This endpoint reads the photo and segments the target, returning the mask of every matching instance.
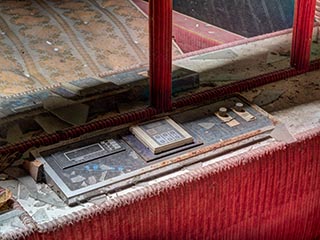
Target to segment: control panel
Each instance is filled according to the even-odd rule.
[[[70,206],[97,195],[114,191],[121,188],[129,186],[137,182],[164,174],[201,160],[201,155],[196,157],[199,149],[204,146],[212,152],[226,148],[230,144],[245,140],[250,142],[250,137],[271,131],[274,127],[275,121],[271,116],[256,106],[251,104],[240,96],[234,96],[217,102],[185,111],[175,113],[167,117],[132,126],[127,129],[121,129],[116,132],[107,132],[98,136],[76,141],[67,145],[63,144],[41,152],[36,157],[44,163],[45,177],[48,183]]]

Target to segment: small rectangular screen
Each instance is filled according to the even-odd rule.
[[[77,149],[69,152],[66,152],[65,155],[69,160],[72,160],[83,157],[84,156],[92,154],[96,152],[103,151],[104,149],[99,145],[101,144],[95,144],[86,147]]]

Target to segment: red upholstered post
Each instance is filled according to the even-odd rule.
[[[160,112],[170,111],[172,107],[171,97],[172,91],[172,0],[149,0],[149,16],[150,60],[150,92],[151,106],[156,108]]]
[[[316,4],[316,0],[295,0],[295,9],[294,20],[293,35],[291,57],[291,63],[292,67],[294,67],[299,70],[308,70],[310,62],[310,56],[313,30],[315,13]]]

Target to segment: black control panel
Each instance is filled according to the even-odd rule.
[[[89,198],[107,192],[114,191],[122,187],[131,185],[138,181],[167,173],[202,159],[198,157],[179,158],[183,156],[194,156],[189,152],[197,152],[200,147],[213,147],[212,153],[217,149],[221,150],[228,145],[244,140],[248,141],[248,136],[256,136],[272,130],[275,124],[275,120],[261,109],[239,96],[235,96],[214,103],[171,115],[169,119],[179,126],[173,127],[164,122],[164,118],[133,126],[127,129],[121,129],[116,132],[107,133],[86,139],[75,141],[67,145],[62,145],[40,153],[39,160],[43,162],[47,181],[68,204],[72,205]],[[159,146],[183,139],[186,135],[190,136],[192,142],[164,150],[158,153],[153,151],[143,140],[151,140]],[[143,132],[139,140],[136,133],[129,132],[136,126]],[[186,132],[181,132],[180,128]]]

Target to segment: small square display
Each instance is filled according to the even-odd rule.
[[[169,118],[165,118],[155,122],[151,122],[147,123],[137,126],[135,126],[130,129],[133,134],[147,147],[154,153],[159,153],[173,149],[193,142],[192,136],[188,134],[185,130],[171,119]]]

